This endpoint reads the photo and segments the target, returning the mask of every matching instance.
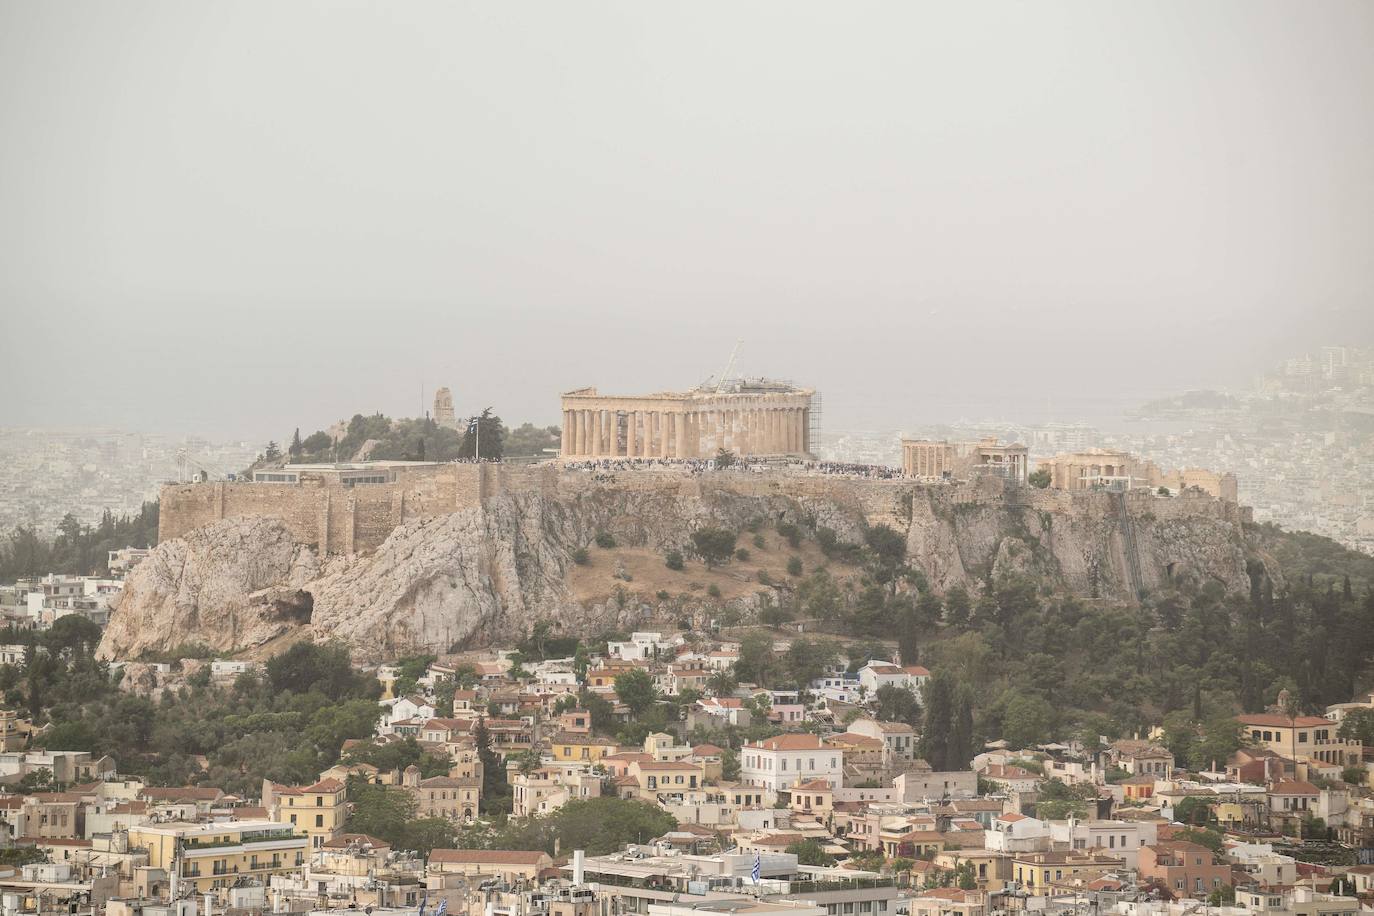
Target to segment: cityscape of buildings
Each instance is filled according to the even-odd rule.
[[[821,441],[820,454],[830,460],[899,465],[903,438],[971,440],[989,436],[1027,445],[1032,466],[1060,454],[1095,448],[1118,449],[1171,468],[1198,468],[1236,475],[1239,502],[1253,508],[1255,520],[1323,535],[1351,548],[1374,554],[1374,349],[1334,346],[1283,361],[1244,390],[1233,392],[1192,392],[1123,411],[1122,420],[1108,429],[1071,422],[1027,424],[1004,420],[966,420],[882,431],[830,432]]]
[[[977,749],[967,766],[937,771],[920,756],[919,729],[878,713],[894,691],[927,702],[932,672],[897,658],[836,658],[799,689],[766,689],[734,678],[743,643],[702,634],[643,630],[587,656],[520,659],[512,649],[444,656],[407,675],[399,664],[371,670],[383,690],[371,738],[346,742],[344,759],[305,784],[264,783],[251,797],[211,785],[155,786],[120,773],[120,761],[83,752],[41,749],[47,729],[16,710],[0,711],[0,850],[23,850],[35,861],[0,868],[0,898],[12,913],[221,914],[337,912],[414,913],[423,906],[478,916],[532,914],[677,916],[754,913],[782,916],[927,916],[1103,912],[1126,916],[1295,916],[1351,916],[1374,909],[1374,863],[1316,857],[1299,839],[1318,824],[1344,848],[1374,850],[1374,801],[1367,789],[1374,750],[1341,732],[1345,720],[1374,714],[1374,693],[1311,717],[1271,712],[1237,717],[1246,743],[1211,769],[1190,769],[1162,744],[1159,735],[1086,744],[1073,736],[1023,747],[999,739]],[[408,796],[417,816],[469,827],[490,819],[491,766],[500,766],[506,818],[552,818],[566,807],[605,799],[661,811],[674,826],[595,855],[580,849],[438,847],[417,852],[348,828],[357,808],[349,787],[376,786]],[[610,736],[645,710],[632,683],[681,709],[681,735],[750,735],[737,746],[654,731],[632,746]],[[358,762],[356,754],[412,743],[448,769],[437,775]],[[262,669],[258,662],[196,662],[220,690]],[[157,664],[166,691],[187,673]]]
[[[316,747],[324,766],[301,782],[264,781],[247,791],[214,779],[207,758],[189,785],[160,785],[120,769],[123,762],[67,743],[67,711],[11,692],[0,712],[0,907],[4,915],[231,916],[364,910],[376,915],[460,912],[473,916],[736,916],[1012,916],[1017,913],[1208,916],[1350,916],[1374,910],[1373,692],[1303,716],[1282,689],[1265,711],[1234,716],[1235,740],[1213,759],[1179,759],[1165,724],[1120,739],[1045,725],[1028,741],[1004,718],[1002,736],[973,745],[971,697],[950,697],[941,674],[887,642],[833,643],[785,686],[753,674],[812,652],[802,621],[764,628],[741,620],[657,618],[647,609],[643,628],[555,650],[534,632],[526,643],[344,666],[373,685],[364,734]],[[1258,418],[1277,399],[1296,429],[1311,430],[1318,415],[1359,413],[1362,397],[1347,397],[1334,368],[1317,382],[1303,364],[1247,396],[1195,396],[1148,406],[1147,420],[1200,417],[1224,430],[1204,449],[1194,433],[1115,438],[1081,426],[943,425],[896,438],[900,462],[877,454],[894,443],[839,436],[828,443],[849,461],[813,457],[810,390],[766,385],[693,397],[606,398],[586,389],[564,396],[566,454],[549,465],[569,474],[730,471],[737,460],[747,473],[907,478],[934,487],[991,476],[1008,488],[1140,490],[1161,506],[1180,492],[1230,506],[1254,490],[1255,465],[1221,460],[1266,427]],[[433,475],[461,469],[490,489],[486,464],[391,460],[261,465],[248,478],[226,470],[252,458],[239,447],[177,446],[111,437],[45,439],[50,474],[80,454],[201,483],[172,487],[161,521],[185,529],[244,499],[317,526],[320,553],[334,551],[328,512],[288,512],[286,507],[338,492],[342,512],[400,509],[407,485],[459,493]],[[78,655],[65,641],[107,626],[112,600],[151,552],[127,547],[109,552],[106,576],[44,575],[0,587],[0,619],[13,641],[0,646],[0,675],[11,676]],[[271,673],[258,657],[195,650],[109,660],[110,688],[166,706],[195,688],[239,695]],[[591,805],[614,831],[618,818],[660,817],[658,829],[619,836],[613,848],[564,848],[558,841],[491,842],[513,824],[549,823]],[[389,829],[428,823],[436,843],[403,842],[366,833],[377,797],[404,800]],[[937,736],[931,711],[949,706],[949,734]],[[368,537],[385,537],[388,514],[367,521]],[[339,550],[371,549],[351,534]],[[193,496],[213,491],[214,508]],[[1340,367],[1363,366],[1358,352]]]
[[[220,478],[248,467],[264,446],[237,442],[213,442],[197,437],[177,437],[112,430],[47,428],[39,429],[0,428],[0,531],[7,533],[20,525],[34,527],[43,537],[51,537],[62,518],[69,513],[81,523],[95,525],[106,511],[116,516],[137,515],[143,503],[156,500],[162,483],[190,479],[198,470]]]

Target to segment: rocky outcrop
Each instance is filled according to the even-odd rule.
[[[146,651],[167,650],[186,643],[200,643],[224,652],[260,644],[296,626],[299,618],[281,614],[278,604],[317,576],[319,571],[314,552],[309,547],[296,544],[280,521],[267,518],[240,518],[221,521],[196,530],[185,537],[162,543],[131,571],[121,592],[112,601],[112,615],[100,647],[104,657],[135,658]]]
[[[294,542],[285,523],[268,517],[227,518],[160,545],[131,573],[100,648],[103,656],[125,658],[198,641],[223,652],[257,647],[308,623],[315,639],[343,639],[361,660],[381,661],[412,652],[513,641],[526,635],[536,620],[549,619],[568,632],[591,632],[631,624],[659,607],[655,596],[618,580],[602,594],[573,596],[568,584],[572,554],[605,531],[620,545],[657,552],[687,546],[692,531],[708,525],[740,530],[753,522],[806,524],[831,528],[842,541],[861,541],[865,524],[903,525],[908,558],[939,591],[1009,574],[1029,574],[1065,590],[1129,601],[1178,577],[1215,581],[1237,593],[1248,588],[1246,543],[1234,506],[1109,494],[1060,494],[1002,489],[1000,482],[979,487],[862,484],[790,491],[729,474],[706,478],[572,486],[556,492],[527,491],[496,494],[479,507],[403,523],[373,552],[318,559],[312,547]]]

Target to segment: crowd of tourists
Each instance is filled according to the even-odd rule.
[[[903,477],[901,469],[885,465],[823,461],[807,461],[802,465],[808,472],[831,475],[852,476],[875,479],[894,479]]]
[[[649,470],[668,470],[683,471],[693,474],[700,474],[725,469],[713,458],[652,458],[630,457],[607,457],[567,461],[563,462],[562,467],[568,470],[578,470],[598,472]],[[738,461],[731,464],[729,469],[738,470],[746,465]]]
[[[739,458],[723,463],[714,458],[656,458],[634,457],[603,457],[568,461],[562,464],[563,469],[595,472],[598,480],[614,478],[604,476],[618,471],[673,470],[695,475],[724,470],[736,472],[742,471],[759,473],[778,468],[795,472],[876,479],[896,479],[902,476],[901,470],[890,466],[845,462]]]

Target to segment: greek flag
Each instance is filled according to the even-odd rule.
[[[434,916],[444,916],[447,909],[447,898],[443,898],[434,912]]]
[[[425,911],[427,903],[427,889],[422,896],[422,898],[418,912],[418,916],[425,916]]]
[[[755,858],[752,866],[751,873],[753,881],[757,884],[760,880],[761,874],[761,860],[760,853],[756,850]]]

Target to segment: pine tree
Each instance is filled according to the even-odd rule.
[[[969,622],[970,599],[966,590],[958,585],[949,591],[945,599],[945,617],[948,624],[955,627],[963,627]]]
[[[462,440],[458,454],[460,458],[468,459],[476,457],[483,459],[500,459],[504,453],[505,430],[500,418],[492,413],[492,408],[488,407],[477,417],[470,420]]]
[[[292,440],[289,447],[289,454],[293,461],[298,460],[302,452],[302,443],[299,426],[294,431]]]

